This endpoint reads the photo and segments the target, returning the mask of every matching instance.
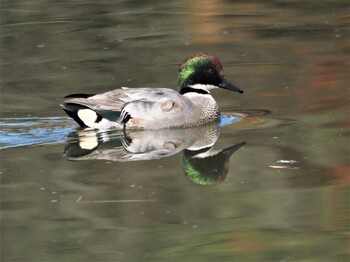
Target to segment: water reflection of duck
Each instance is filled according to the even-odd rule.
[[[234,86],[226,80],[221,63],[216,57],[205,53],[200,53],[189,57],[180,65],[179,69],[178,80],[179,92],[165,88],[122,88],[96,95],[80,94],[67,95],[64,102],[61,106],[69,116],[73,118],[81,127],[89,127],[101,129],[115,128],[146,129],[158,129],[176,127],[189,127],[198,126],[213,122],[219,119],[220,115],[219,107],[209,91],[215,88],[221,88],[241,93],[244,91]]]
[[[85,130],[74,132],[69,135],[70,139],[65,149],[65,154],[68,159],[73,161],[94,160],[103,160],[125,162],[158,159],[168,157],[183,151],[183,166],[186,174],[190,180],[197,184],[204,185],[212,185],[223,181],[227,175],[229,159],[233,153],[245,144],[245,142],[240,143],[221,150],[214,150],[213,146],[219,137],[220,130],[217,124],[212,124],[199,127],[184,129],[141,130],[137,131],[119,132],[98,132],[95,130]]]

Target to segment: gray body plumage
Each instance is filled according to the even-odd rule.
[[[180,127],[189,127],[202,125],[217,120],[220,114],[218,106],[214,99],[209,93],[204,94],[193,92],[189,92],[182,95],[172,89],[160,88],[124,88],[118,89],[88,97],[67,97],[62,106],[66,111],[73,105],[77,105],[83,108],[92,110],[97,114],[96,119],[89,121],[82,119],[85,125],[94,128],[110,128],[108,127],[123,128],[124,123],[126,128],[157,129]],[[94,114],[86,114],[86,117],[94,117]]]

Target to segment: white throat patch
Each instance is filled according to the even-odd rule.
[[[199,89],[204,90],[210,92],[210,90],[217,88],[218,88],[217,86],[206,84],[193,84],[195,85],[190,85],[188,86],[195,89]]]

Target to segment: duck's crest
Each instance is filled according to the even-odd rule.
[[[219,71],[223,70],[221,63],[218,58],[214,56],[204,52],[200,52],[196,54],[188,57],[180,64],[179,68],[179,72],[186,66],[187,62],[192,60],[193,62],[194,63],[195,63],[202,60],[202,61],[207,59],[211,60],[216,67],[217,70]]]

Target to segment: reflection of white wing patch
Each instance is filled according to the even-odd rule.
[[[98,146],[98,140],[96,136],[91,137],[87,136],[89,137],[84,137],[80,138],[79,145],[82,149],[92,150],[93,149]]]

